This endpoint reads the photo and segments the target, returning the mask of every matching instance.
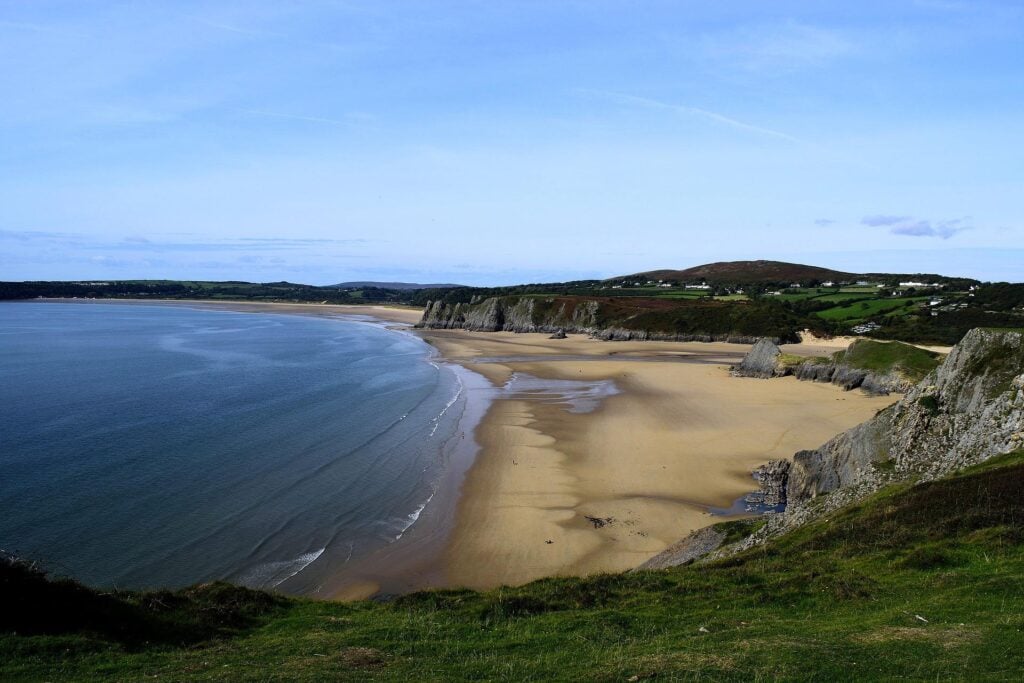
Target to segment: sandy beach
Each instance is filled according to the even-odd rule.
[[[463,483],[454,529],[444,557],[446,584],[481,588],[523,583],[540,577],[624,570],[638,565],[694,529],[715,522],[708,507],[727,507],[754,487],[750,470],[769,459],[790,457],[798,450],[816,447],[838,433],[865,420],[898,397],[874,397],[790,378],[769,381],[729,377],[728,366],[738,361],[749,347],[723,343],[601,342],[578,335],[555,341],[543,334],[475,333],[458,330],[431,330],[418,333],[450,360],[485,376],[498,389],[515,377],[614,383],[615,391],[590,412],[569,412],[569,404],[529,392],[499,391],[475,433],[480,450]]]

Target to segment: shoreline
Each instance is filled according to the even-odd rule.
[[[461,330],[416,330],[448,360],[486,376],[497,392],[477,431],[480,450],[461,490],[452,540],[445,553],[447,586],[486,589],[560,575],[580,575],[632,569],[696,529],[715,522],[711,509],[731,507],[736,499],[756,488],[750,471],[771,459],[791,459],[795,451],[817,447],[839,433],[867,419],[899,397],[873,397],[829,385],[786,378],[771,381],[730,377],[727,370],[749,349],[749,345],[689,342],[606,342],[575,335],[556,341],[541,333],[469,332]],[[602,398],[594,410],[575,412],[543,392],[509,392],[509,380],[527,375],[538,383],[613,382],[617,393]]]
[[[87,305],[92,304],[149,305],[196,307],[239,312],[268,312],[329,317],[340,315],[349,316],[362,316],[390,323],[416,324],[422,316],[422,309],[395,305],[371,304],[331,304],[284,302],[259,302],[240,300],[178,299],[123,299],[111,298],[91,299],[69,298],[10,299],[9,303],[58,303]]]
[[[435,350],[429,362],[442,362],[459,375],[466,389],[454,443],[433,496],[401,538],[329,577],[315,597],[351,600],[428,588],[491,588],[551,576],[626,570],[637,566],[697,528],[716,522],[710,510],[730,507],[736,499],[756,488],[750,471],[770,459],[789,458],[798,450],[817,447],[833,436],[865,420],[899,397],[871,397],[827,385],[786,378],[771,381],[730,377],[727,370],[749,350],[749,345],[714,342],[606,342],[579,335],[555,341],[546,334],[409,329],[422,315],[419,309],[376,306],[185,300],[48,300],[69,303],[147,304],[367,319],[423,340]],[[591,383],[612,385],[588,410],[572,411],[571,389]],[[794,345],[787,352],[817,353],[816,344]],[[516,391],[517,382],[529,381],[529,391]]]

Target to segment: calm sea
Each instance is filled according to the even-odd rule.
[[[0,546],[93,585],[132,588],[182,585],[217,579],[294,591],[315,592],[319,581],[335,570],[399,537],[416,519],[433,492],[464,401],[458,376],[431,361],[430,348],[418,338],[365,322],[278,314],[242,313],[171,306],[0,302]]]

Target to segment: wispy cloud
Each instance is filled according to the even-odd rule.
[[[888,227],[891,234],[912,237],[937,237],[943,239],[948,239],[961,232],[972,229],[965,218],[936,221],[919,219],[909,216],[881,215],[865,216],[861,222],[864,226],[875,227]]]
[[[907,222],[912,218],[908,216],[878,215],[864,217],[861,222],[864,225],[872,227],[891,226]]]
[[[0,20],[0,28],[6,28],[31,32],[58,35],[80,37],[90,37],[90,34],[77,30],[55,25],[21,22],[16,22]]]
[[[587,89],[576,89],[579,93],[612,101],[622,105],[633,106],[670,111],[680,114],[700,117],[735,129],[785,140],[796,143],[800,142],[797,138],[779,131],[755,125],[735,119],[720,113],[684,104],[675,104],[638,96],[610,91]]]
[[[823,218],[820,218],[816,220],[815,219],[814,224],[819,227],[827,227],[835,224],[836,222],[835,220]]]
[[[0,241],[15,241],[25,243],[42,243],[74,246],[88,250],[147,252],[225,252],[304,250],[317,247],[355,247],[386,243],[384,239],[358,238],[282,238],[266,237],[182,240],[163,240],[156,236],[131,235],[118,239],[96,237],[73,233],[50,231],[16,230],[0,230]]]
[[[334,125],[347,126],[352,125],[352,120],[344,120],[291,114],[261,110],[247,109],[234,109],[236,111],[250,115],[289,120],[293,120]]]
[[[731,62],[743,69],[754,71],[774,71],[823,66],[841,57],[854,53],[856,45],[836,30],[791,21],[783,23],[747,26],[706,37],[704,41],[705,53],[712,59]]]
[[[41,240],[61,239],[72,237],[70,233],[65,233],[46,231],[24,230],[12,230],[0,229],[0,240],[34,241]]]

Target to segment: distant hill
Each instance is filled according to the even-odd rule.
[[[861,277],[857,274],[838,271],[814,266],[776,261],[758,260],[754,261],[739,261],[719,262],[697,266],[683,270],[666,269],[649,271],[610,279],[617,280],[639,278],[668,281],[743,284],[757,283],[827,281],[847,281]]]
[[[406,291],[411,290],[434,289],[443,289],[464,287],[464,285],[452,284],[428,284],[397,282],[357,281],[345,282],[332,285],[327,285],[328,288],[349,289],[358,288],[373,288]]]

